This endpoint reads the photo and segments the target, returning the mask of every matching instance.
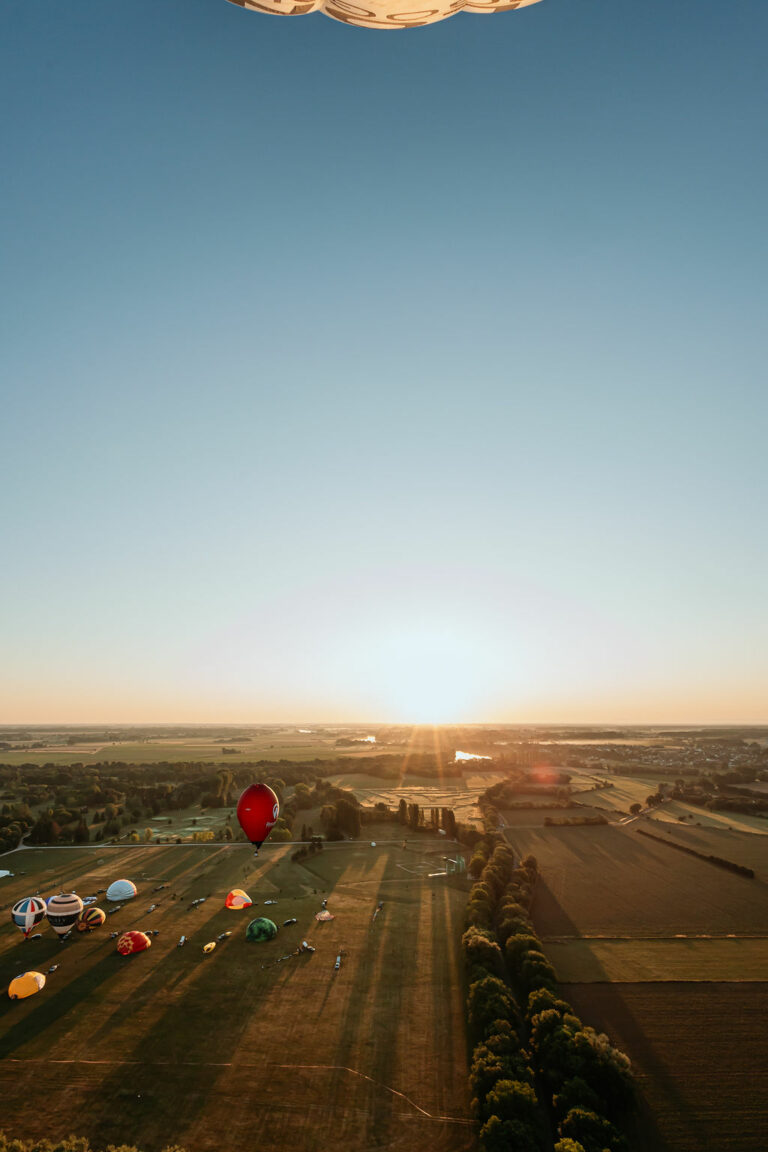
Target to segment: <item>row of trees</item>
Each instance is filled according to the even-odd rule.
[[[539,1152],[550,1143],[549,1130],[556,1128],[555,1152],[624,1152],[627,1145],[621,1129],[633,1109],[633,1091],[628,1058],[612,1046],[607,1037],[582,1024],[568,1003],[559,997],[554,970],[545,957],[528,913],[537,877],[537,864],[531,856],[515,867],[512,850],[487,838],[478,844],[470,867],[477,874],[479,860],[485,861],[470,894],[463,945],[469,983],[468,1020],[474,1043],[470,1078],[482,1152],[501,1152],[513,1147],[520,1152]]]
[[[46,1139],[28,1141],[10,1138],[0,1131],[0,1152],[97,1152],[86,1138],[72,1136],[58,1140],[50,1141]],[[121,1145],[117,1146],[110,1144],[103,1152],[140,1152],[135,1146]],[[164,1147],[163,1152],[186,1152],[183,1148],[177,1145]]]
[[[677,850],[696,857],[748,878],[754,878],[754,870],[750,868],[712,854],[702,853],[686,845],[681,844],[675,841],[666,839],[643,829],[639,828],[635,830],[640,834]]]

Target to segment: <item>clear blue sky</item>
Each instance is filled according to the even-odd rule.
[[[0,721],[297,720],[768,721],[768,389],[766,383],[766,0],[552,0],[509,15],[457,17],[426,29],[381,34],[314,17],[279,19],[246,12],[219,0],[4,0],[0,7],[2,456]]]

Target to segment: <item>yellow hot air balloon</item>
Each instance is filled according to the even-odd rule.
[[[508,12],[535,4],[539,0],[431,0],[420,8],[414,0],[363,0],[359,3],[348,0],[230,0],[230,2],[248,10],[277,15],[301,15],[319,11],[341,22],[376,29],[397,29],[419,27],[437,22],[463,11],[470,13],[483,13]]]
[[[40,991],[45,986],[46,978],[42,973],[31,971],[17,977],[11,981],[8,990],[8,994],[11,999],[23,999],[33,995]]]

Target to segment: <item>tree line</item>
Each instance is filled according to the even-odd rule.
[[[622,1129],[633,1111],[634,1095],[628,1058],[611,1045],[607,1037],[584,1025],[558,993],[554,969],[545,956],[528,914],[538,873],[536,861],[530,856],[516,865],[511,848],[487,837],[478,844],[469,868],[476,878],[467,905],[467,927],[462,940],[468,983],[467,1016],[473,1047],[470,1072],[470,1085],[482,1152],[541,1152],[551,1145],[554,1130],[556,1152],[626,1152],[627,1142]]]
[[[754,870],[746,866],[741,865],[715,855],[702,853],[688,846],[661,837],[643,829],[637,828],[638,833],[674,849],[694,856],[740,875],[750,878],[754,878]]]

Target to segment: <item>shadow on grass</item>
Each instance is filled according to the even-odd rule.
[[[685,1114],[688,1129],[701,1149],[708,1148],[706,1128],[692,1112],[675,1082],[666,1070],[642,1026],[623,995],[624,984],[611,981],[597,958],[593,956],[596,980],[589,984],[563,985],[563,996],[569,1002],[570,989],[576,989],[579,1006],[573,1005],[584,1024],[606,1032],[613,1043],[626,1052],[633,1064],[638,1100],[637,1115],[626,1124],[632,1147],[643,1152],[674,1152],[661,1132],[637,1073],[640,1067],[644,1076],[652,1079],[657,1092],[664,1098],[667,1107],[672,1113]],[[577,926],[560,905],[545,881],[541,879],[537,884],[531,912],[533,923],[538,932],[543,911],[548,925],[557,920],[563,935],[575,938],[580,937]],[[589,991],[593,984],[598,989],[601,1008],[599,1020],[589,1009]]]

